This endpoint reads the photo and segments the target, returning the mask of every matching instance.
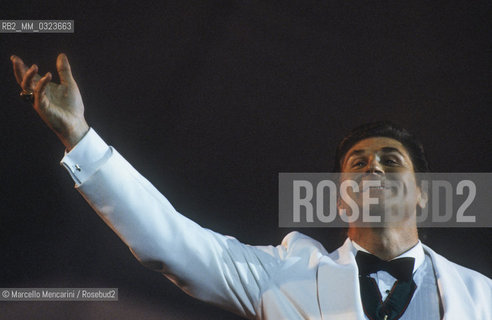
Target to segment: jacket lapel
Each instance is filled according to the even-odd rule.
[[[359,288],[358,271],[354,256],[351,250],[351,244],[348,238],[341,247],[331,254],[327,256],[325,255],[321,256],[318,268],[317,278],[318,298],[323,320],[364,320]]]
[[[470,295],[466,293],[468,290],[464,283],[464,280],[454,265],[454,264],[435,252],[427,246],[423,245],[425,250],[428,252],[432,260],[435,270],[440,297],[443,304],[444,311],[444,315],[443,319],[449,320],[478,319],[474,307],[473,307],[476,302],[472,301]]]

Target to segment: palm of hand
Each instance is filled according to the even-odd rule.
[[[58,84],[51,82],[47,84],[44,94],[40,98],[39,105],[35,104],[34,108],[48,125],[55,131],[60,134],[64,134],[66,129],[67,125],[73,125],[72,122],[76,119],[82,117],[84,111],[82,99],[76,84]]]
[[[55,133],[69,150],[76,145],[89,129],[84,117],[84,107],[80,93],[76,83],[72,75],[70,66],[67,58],[64,54],[60,54],[57,59],[57,69],[60,79],[60,84],[51,82],[52,76],[48,71],[42,78],[37,74],[38,68],[35,64],[28,68],[21,59],[15,56],[11,57],[15,76],[22,89],[34,92],[34,108],[43,120]]]

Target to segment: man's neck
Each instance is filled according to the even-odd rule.
[[[381,259],[386,260],[390,260],[409,250],[418,243],[418,235],[417,228],[395,228],[397,227],[386,228],[352,227],[349,228],[349,237],[359,245]]]

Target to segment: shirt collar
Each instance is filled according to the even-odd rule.
[[[406,257],[411,257],[415,259],[415,260],[413,272],[414,274],[418,268],[422,265],[425,259],[425,255],[423,247],[421,241],[419,240],[417,244],[405,252],[398,256],[394,258],[394,259]],[[351,240],[351,245],[352,243],[351,249],[353,254],[356,255],[357,251],[361,251],[372,254],[370,252],[355,242],[355,241]]]

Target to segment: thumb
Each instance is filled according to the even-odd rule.
[[[75,83],[75,82],[72,76],[70,65],[66,56],[64,53],[60,53],[57,58],[57,60],[56,65],[60,80],[61,83],[66,85]]]

